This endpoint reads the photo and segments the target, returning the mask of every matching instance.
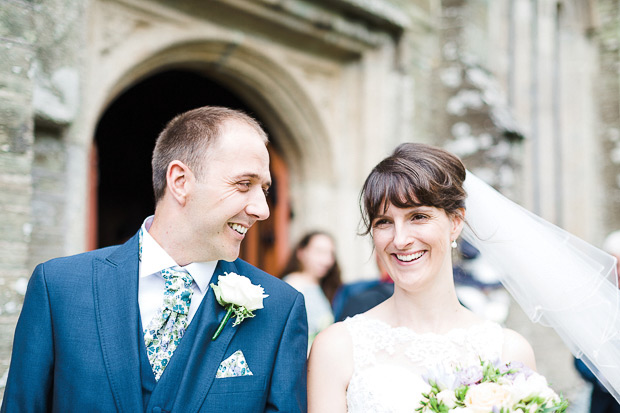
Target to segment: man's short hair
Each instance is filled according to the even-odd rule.
[[[255,129],[267,144],[269,138],[258,122],[244,112],[223,107],[205,106],[178,115],[169,122],[157,138],[152,158],[152,176],[154,195],[156,203],[163,198],[166,188],[166,177],[168,165],[175,160],[181,161],[189,167],[199,180],[202,175],[205,165],[204,161],[210,147],[220,136],[224,125],[229,121],[235,121],[245,123]]]

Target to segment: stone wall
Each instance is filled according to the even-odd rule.
[[[603,150],[604,186],[609,189],[604,192],[603,205],[605,209],[603,213],[606,232],[620,230],[620,74],[620,32],[618,28],[620,24],[620,5],[617,1],[609,0],[600,0],[598,4],[599,28],[596,35],[599,53],[599,75],[596,90],[598,97],[598,106],[601,125],[598,131]]]
[[[0,4],[0,329],[0,389],[4,387],[12,344],[13,333],[31,272],[39,262],[72,252],[66,239],[67,225],[67,193],[68,169],[70,152],[66,143],[71,141],[76,129],[73,124],[79,103],[79,75],[85,42],[83,12],[89,2],[53,0],[30,1],[8,0]]]
[[[23,1],[5,1],[0,4],[0,231],[1,235],[0,240],[0,389],[5,384],[14,328],[26,288],[29,272],[27,265],[32,228],[31,215],[33,139],[33,116],[32,97],[33,93],[32,70],[36,52],[36,33],[34,23],[34,3]]]

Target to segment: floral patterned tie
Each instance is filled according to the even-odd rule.
[[[144,338],[148,356],[156,381],[160,378],[182,338],[188,325],[188,314],[193,291],[191,287],[193,279],[189,273],[179,267],[175,266],[161,271],[161,274],[165,280],[166,291],[165,289],[163,304],[144,331]]]

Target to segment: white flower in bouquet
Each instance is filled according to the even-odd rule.
[[[549,386],[544,376],[536,373],[520,363],[501,363],[481,360],[479,365],[455,369],[452,373],[445,371],[445,366],[441,366],[422,375],[431,387],[431,391],[422,394],[423,398],[416,411],[423,413],[541,413],[564,413],[569,404],[562,396],[558,396]]]
[[[529,406],[528,407],[528,413],[536,413],[540,407],[538,404],[534,403]]]
[[[446,389],[439,392],[436,397],[438,401],[438,402],[443,403],[447,408],[451,409],[455,408],[457,400],[454,391]]]
[[[469,388],[465,397],[464,402],[465,406],[471,409],[475,413],[489,413],[495,408],[509,408],[512,401],[512,395],[508,386],[503,386],[499,384],[491,382],[484,382]]]
[[[547,401],[557,401],[559,398],[555,392],[549,387],[546,378],[538,373],[533,372],[526,378],[524,374],[519,374],[515,376],[512,387],[513,398],[515,401],[527,399],[528,397],[537,396]]]
[[[457,386],[458,381],[459,383],[459,378],[457,377],[457,373],[454,369],[442,364],[436,366],[433,370],[426,373],[422,375],[423,380],[424,380],[432,386],[435,385],[440,390],[448,389],[453,391]]]

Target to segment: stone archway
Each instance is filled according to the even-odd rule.
[[[279,64],[256,50],[228,40],[188,41],[163,48],[141,61],[116,72],[99,107],[105,107],[122,92],[136,82],[150,76],[154,73],[181,68],[194,71],[222,84],[236,94],[254,110],[256,114],[268,127],[291,168],[293,179],[302,180],[312,174],[313,179],[320,181],[330,179],[333,175],[333,156],[327,131],[315,105],[295,78]]]
[[[93,176],[97,176],[96,202],[91,213],[95,219],[96,235],[91,233],[92,247],[102,247],[121,243],[133,235],[145,217],[153,213],[154,205],[152,193],[150,160],[156,137],[168,120],[177,114],[196,107],[207,105],[224,106],[242,110],[261,120],[252,108],[227,87],[195,71],[186,69],[173,69],[156,73],[134,84],[112,101],[100,119],[95,134],[96,162],[93,162]],[[288,229],[288,204],[287,171],[276,144],[272,143],[270,147],[274,188],[268,200],[273,216],[250,231],[242,249],[241,257],[275,275],[280,270],[287,253],[286,249]]]

